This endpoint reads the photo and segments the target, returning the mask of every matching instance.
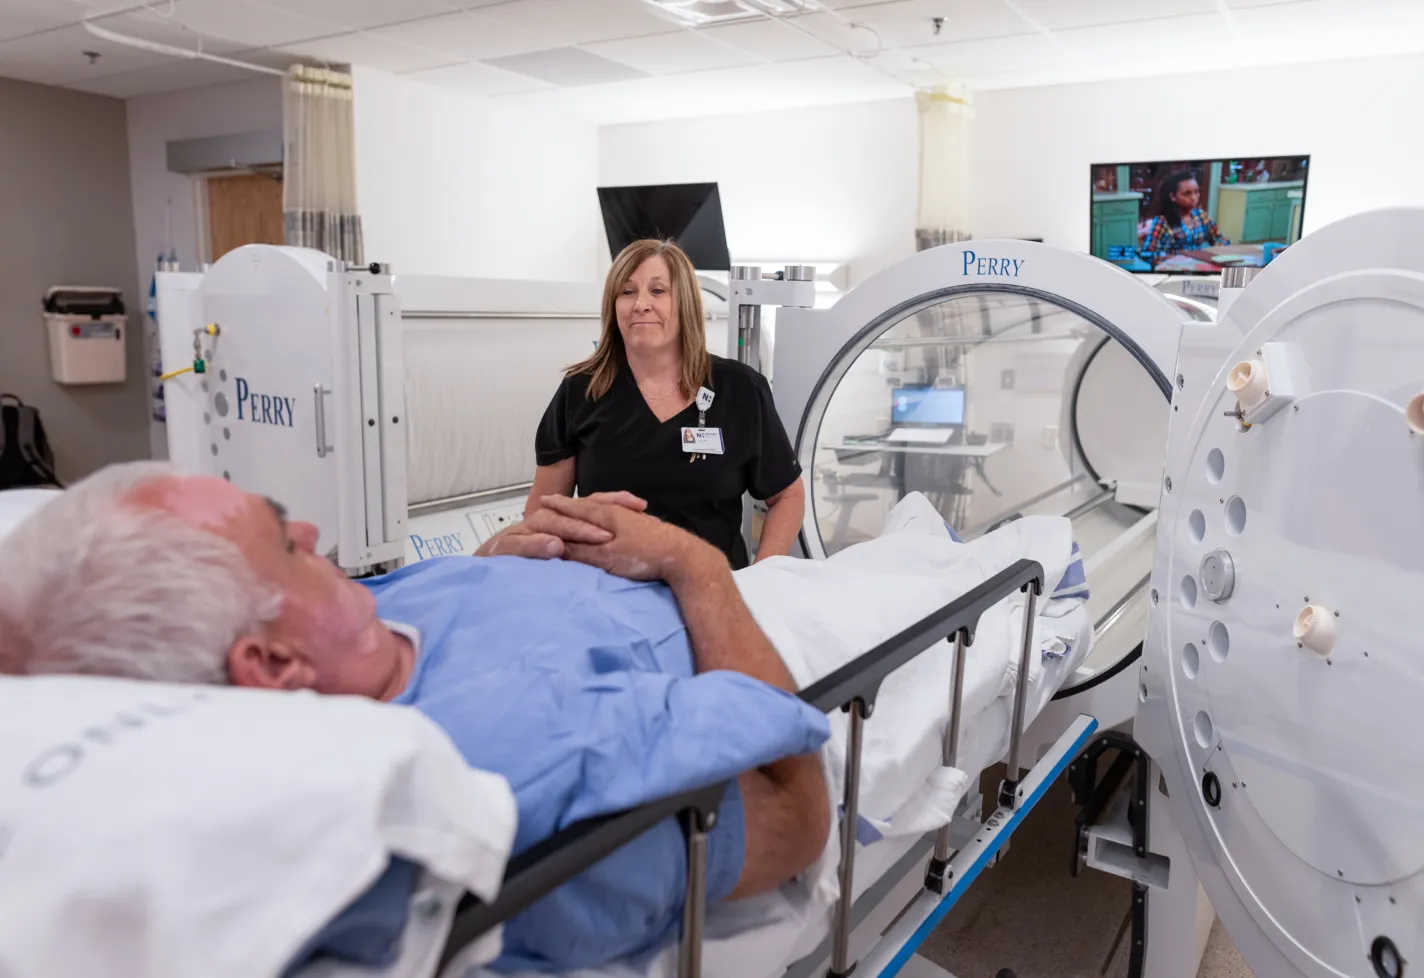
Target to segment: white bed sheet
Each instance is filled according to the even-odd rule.
[[[709,910],[704,930],[703,973],[706,978],[776,978],[792,965],[815,950],[830,933],[833,907],[813,899],[806,884],[794,883],[768,894],[742,901],[719,904]],[[978,773],[1005,758],[1009,745],[1014,692],[1012,687],[988,706],[961,736],[961,768]],[[885,839],[868,846],[857,846],[854,891],[857,899],[895,866],[923,836],[909,835]],[[1047,661],[1031,679],[1025,711],[1026,728],[1090,653],[1086,644],[1071,655]],[[674,944],[641,959],[625,960],[594,969],[568,973],[567,978],[673,978],[676,973],[677,948]],[[511,978],[479,971],[480,978]],[[977,786],[977,776],[969,784]]]

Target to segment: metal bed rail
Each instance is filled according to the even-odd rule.
[[[835,908],[828,978],[843,978],[856,968],[849,959],[863,723],[872,715],[882,682],[893,672],[942,640],[955,639],[955,658],[944,744],[944,762],[952,767],[957,759],[965,657],[983,613],[1018,590],[1026,593],[1007,773],[999,794],[1000,809],[1016,809],[1023,800],[1021,750],[1037,598],[1044,592],[1044,570],[1038,562],[1025,559],[1011,565],[911,626],[799,692],[801,700],[825,712],[841,709],[849,713],[845,787],[841,821],[840,897]],[[463,948],[667,818],[677,817],[684,828],[688,854],[687,888],[678,953],[678,978],[700,978],[702,929],[705,917],[705,862],[707,833],[715,826],[718,806],[729,782],[722,782],[661,799],[636,808],[575,823],[511,859],[498,897],[489,904],[467,894],[457,912],[439,962],[442,971]],[[938,831],[925,889],[943,893],[949,861],[950,826]]]

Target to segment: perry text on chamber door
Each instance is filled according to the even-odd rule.
[[[1021,269],[1026,263],[1026,259],[977,255],[974,251],[966,249],[962,252],[963,266],[963,275],[968,276],[971,272],[979,276],[992,277],[1018,278]]]
[[[237,420],[247,420],[253,423],[266,424],[288,427],[294,427],[295,398],[262,393],[251,391],[248,381],[241,377],[235,378],[237,393]]]

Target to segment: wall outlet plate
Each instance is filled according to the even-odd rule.
[[[1059,427],[1055,425],[1049,425],[1043,427],[1042,436],[1042,444],[1044,448],[1049,450],[1056,449],[1059,443]]]
[[[990,442],[997,444],[1005,444],[1012,445],[1014,441],[1014,426],[1009,423],[992,423],[990,431]]]
[[[1001,371],[1001,389],[1008,390],[1014,389],[1016,377],[1014,369],[1005,369]]]

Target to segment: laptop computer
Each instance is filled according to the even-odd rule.
[[[962,430],[965,416],[965,391],[963,387],[941,388],[925,386],[902,386],[891,390],[891,430],[885,441],[892,443],[937,446],[945,446]]]

